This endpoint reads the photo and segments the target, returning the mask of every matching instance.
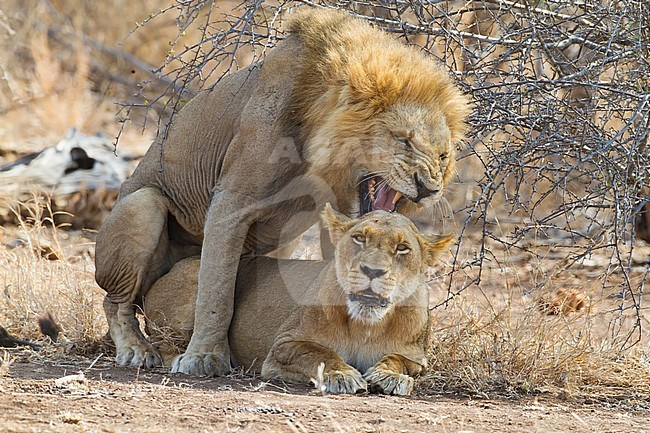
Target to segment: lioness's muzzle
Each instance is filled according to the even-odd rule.
[[[371,289],[367,289],[361,292],[350,294],[349,299],[354,302],[358,302],[365,305],[384,308],[388,305],[388,299],[381,296],[377,294]]]

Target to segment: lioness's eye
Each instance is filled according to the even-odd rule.
[[[445,160],[448,158],[448,154],[447,153],[444,153],[440,154],[440,160],[444,161]]]
[[[353,241],[358,244],[361,245],[365,244],[366,238],[364,235],[360,234],[353,234],[352,237]]]
[[[411,248],[406,244],[399,244],[396,248],[396,253],[399,254],[408,254],[411,250]]]

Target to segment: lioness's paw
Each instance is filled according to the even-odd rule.
[[[162,359],[153,346],[148,342],[133,338],[131,342],[122,341],[122,343],[117,346],[115,362],[119,366],[141,367],[152,368],[162,366]]]
[[[370,386],[371,392],[377,392],[389,395],[397,395],[406,396],[411,394],[414,384],[414,379],[410,376],[383,369],[370,368],[363,376]]]
[[[354,394],[358,392],[367,390],[367,384],[360,372],[353,368],[343,370],[333,370],[328,372],[324,372],[323,379],[324,390],[326,393],[339,394],[345,393],[350,394]]]
[[[207,353],[186,353],[175,358],[172,364],[171,373],[183,373],[196,376],[221,376],[229,374],[231,370],[229,356],[220,356],[212,352]]]

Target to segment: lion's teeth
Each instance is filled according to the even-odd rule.
[[[376,182],[374,178],[371,178],[368,182],[368,189],[371,201],[374,201],[375,199],[375,188],[374,190],[375,182]]]
[[[395,205],[399,199],[403,196],[402,193],[398,192],[396,192],[392,201],[392,204]]]

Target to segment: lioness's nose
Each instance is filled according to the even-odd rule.
[[[427,187],[418,176],[416,172],[414,175],[414,180],[416,185],[417,191],[417,197],[413,200],[416,204],[422,199],[435,194],[439,192],[439,189],[432,190]]]
[[[386,274],[386,270],[370,268],[364,265],[361,265],[361,269],[362,273],[366,275],[371,280],[382,276]]]

